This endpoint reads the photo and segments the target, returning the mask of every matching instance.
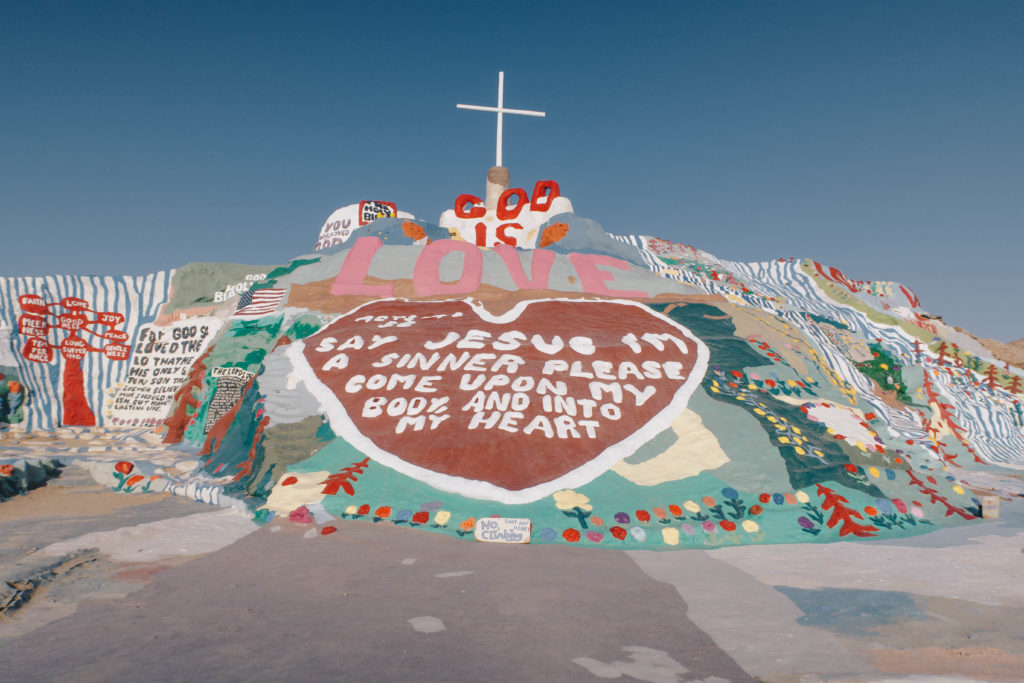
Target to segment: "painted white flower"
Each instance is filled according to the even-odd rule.
[[[797,490],[795,494],[796,499],[801,503],[805,503],[809,502],[810,498],[806,492]]]
[[[557,508],[564,511],[572,510],[578,508],[584,512],[588,512],[592,511],[593,507],[590,503],[589,498],[572,490],[562,490],[554,493],[553,496]]]

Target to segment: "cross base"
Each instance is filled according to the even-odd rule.
[[[497,203],[501,195],[510,185],[510,172],[508,168],[501,166],[494,166],[489,169],[487,173],[486,187],[484,204],[487,211],[492,212],[496,211]]]

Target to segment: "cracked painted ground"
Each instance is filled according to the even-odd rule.
[[[1020,680],[1024,667],[1024,589],[1022,585],[1024,534],[1018,481],[1006,478],[1001,519],[983,524],[942,529],[923,536],[874,542],[733,547],[715,550],[600,552],[566,546],[478,544],[392,525],[273,522],[258,528],[245,514],[164,493],[125,495],[96,484],[83,466],[72,464],[44,486],[2,503],[0,517],[0,659],[6,680],[309,680],[314,679],[415,681],[546,680],[732,681],[877,680],[932,676],[945,680]]]

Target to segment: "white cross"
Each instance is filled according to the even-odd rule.
[[[502,167],[502,136],[503,114],[514,114],[541,117],[545,117],[545,112],[513,109],[508,109],[503,107],[503,91],[504,71],[499,71],[498,102],[497,107],[489,107],[472,105],[458,104],[456,108],[492,112],[497,112],[496,162],[495,166]]]

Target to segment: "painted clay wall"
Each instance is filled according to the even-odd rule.
[[[996,363],[978,347],[962,348],[928,318],[912,290],[896,283],[860,283],[814,261],[730,262],[688,246],[637,235],[611,236],[594,222],[559,210],[554,187],[547,187],[534,218],[519,194],[519,213],[441,221],[444,227],[396,215],[378,219],[281,267],[199,263],[144,278],[0,278],[3,320],[10,330],[6,356],[28,399],[19,406],[28,429],[53,429],[65,420],[64,341],[76,331],[99,351],[80,351],[85,400],[101,426],[153,430],[185,455],[172,465],[110,460],[96,471],[119,491],[166,490],[212,502],[245,504],[260,521],[283,515],[326,534],[348,520],[395,524],[471,538],[481,518],[516,518],[517,535],[528,528],[531,541],[655,549],[898,536],[977,519],[980,503],[956,478],[962,468],[1024,465],[1021,370]],[[34,338],[58,348],[51,363],[33,362]],[[476,211],[476,200],[460,197],[462,214]],[[506,228],[503,241],[497,229],[516,218],[524,229]],[[127,352],[103,354],[105,344],[125,345]]]

